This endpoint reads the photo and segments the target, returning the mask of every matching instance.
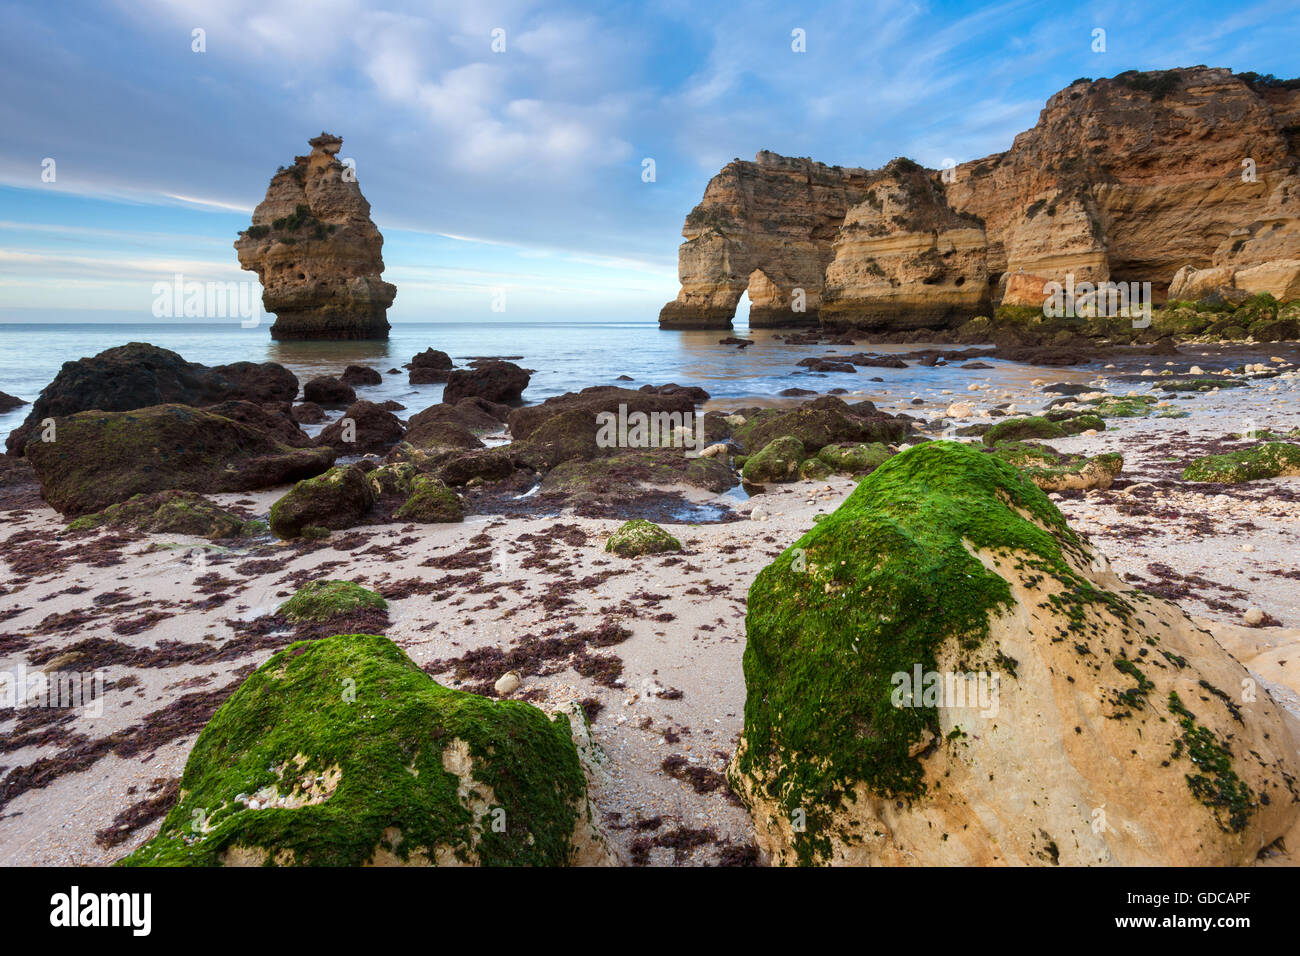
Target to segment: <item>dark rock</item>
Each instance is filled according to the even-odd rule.
[[[814,390],[810,390],[796,387],[792,387],[780,391],[778,395],[784,397],[795,397],[812,396],[819,394]]]
[[[7,412],[30,403],[27,401],[0,391],[0,412]]]
[[[19,455],[45,418],[60,418],[84,411],[127,411],[169,403],[202,406],[230,400],[246,400],[256,402],[292,401],[297,392],[297,380],[290,371],[273,363],[258,364],[243,362],[211,368],[184,360],[179,354],[145,343],[132,343],[103,351],[94,357],[65,362],[53,381],[42,390],[25,422],[9,436],[6,445],[10,453]]]
[[[408,383],[412,385],[435,384],[446,382],[450,374],[449,370],[429,367],[415,367],[410,370],[408,377]]]
[[[355,402],[357,397],[353,388],[333,376],[319,376],[311,379],[303,387],[303,400],[313,402],[325,408],[343,408]]]
[[[45,442],[36,437],[25,448],[39,479],[44,499],[60,513],[74,516],[94,512],[138,494],[175,489],[209,494],[264,488],[317,475],[329,467],[336,453],[330,448],[292,448],[266,432],[205,410],[174,403],[121,412],[90,411],[55,419],[55,441]]]
[[[372,402],[361,400],[349,406],[342,417],[325,428],[317,438],[316,445],[329,446],[344,455],[357,455],[371,453],[383,454],[402,439],[405,430],[400,420],[391,412]]]
[[[447,353],[430,348],[413,356],[409,364],[410,368],[424,368],[450,370],[453,366],[452,360]]]
[[[340,381],[351,386],[365,386],[382,384],[382,376],[378,371],[370,367],[355,365],[348,365],[339,377]]]
[[[270,510],[270,529],[280,538],[295,538],[308,528],[342,529],[355,524],[371,510],[377,497],[376,487],[363,470],[355,465],[333,467],[319,476],[298,482],[288,493],[273,504]]]
[[[292,413],[289,403],[260,405],[247,401],[230,401],[208,406],[209,411],[267,433],[279,441],[292,447],[306,447],[312,444],[310,437],[302,431]]]
[[[468,369],[456,369],[449,373],[443,396],[444,403],[454,404],[467,397],[480,397],[496,403],[511,404],[520,402],[522,393],[529,383],[530,375],[527,371],[512,363],[500,361],[487,361]]]
[[[690,398],[694,403],[701,403],[709,400],[710,396],[706,390],[697,386],[681,386],[675,383],[656,386],[648,385],[642,386],[639,391],[651,394],[662,395],[684,395]]]
[[[508,477],[515,469],[509,453],[504,448],[485,448],[467,452],[449,460],[437,468],[436,475],[441,481],[450,486],[463,485],[476,479],[484,481],[497,481]]]
[[[294,419],[300,424],[319,424],[325,422],[327,417],[322,407],[313,402],[305,402],[294,406],[292,411]]]

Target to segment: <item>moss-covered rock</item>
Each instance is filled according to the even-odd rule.
[[[648,554],[656,554],[681,550],[682,546],[680,541],[652,522],[642,519],[634,519],[625,523],[610,536],[606,543],[605,550],[621,557],[636,557]]]
[[[175,489],[210,494],[270,487],[321,473],[334,461],[335,452],[329,448],[293,448],[265,432],[206,410],[180,405],[160,405],[123,412],[87,411],[54,420],[50,441],[43,441],[44,431],[36,431],[25,451],[37,473],[45,501],[65,515],[73,517],[95,512],[138,495]]]
[[[1108,396],[1104,398],[1090,400],[1086,403],[1093,406],[1097,415],[1103,418],[1118,418],[1147,417],[1155,411],[1155,406],[1161,399],[1151,395],[1132,395],[1128,396]]]
[[[496,701],[439,686],[386,637],[357,634],[292,644],[256,670],[208,722],[191,752],[180,783],[181,796],[154,838],[124,860],[126,865],[564,865],[608,862],[609,854],[592,820],[583,772],[566,715],[549,719],[534,706],[518,701]]]
[[[67,526],[70,531],[87,530],[104,526],[132,528],[143,532],[193,535],[213,539],[236,538],[264,533],[265,526],[262,522],[246,520],[239,515],[222,508],[203,496],[192,492],[170,490],[146,495],[137,495],[125,502],[113,505],[103,511],[76,519]]]
[[[851,474],[868,474],[893,455],[888,446],[881,443],[861,443],[859,444],[833,444],[823,447],[816,456],[836,472]]]
[[[396,461],[377,467],[368,473],[368,477],[376,491],[380,496],[399,496],[404,498],[410,495],[412,482],[419,472],[414,463],[407,461]]]
[[[804,444],[798,439],[792,436],[784,436],[773,440],[756,453],[746,458],[742,470],[742,478],[749,483],[782,482],[798,480],[800,466],[806,456]]]
[[[1043,491],[1054,492],[1069,490],[1108,489],[1123,468],[1123,457],[1117,453],[1106,453],[1091,457],[1079,455],[1064,455],[1048,447],[1031,443],[1005,442],[988,449],[988,453],[1011,464]]]
[[[412,481],[410,495],[395,515],[398,520],[422,523],[452,523],[462,521],[464,517],[464,507],[458,495],[439,480],[427,475],[418,475]]]
[[[1101,431],[1106,427],[1104,421],[1096,414],[1081,414],[1055,421],[1042,416],[1006,419],[995,424],[983,434],[982,439],[986,445],[993,445],[1005,441],[1043,440],[1065,437],[1091,430]]]
[[[748,454],[752,455],[778,438],[791,435],[800,441],[807,455],[815,455],[823,446],[834,443],[890,443],[899,441],[912,430],[906,420],[879,413],[869,408],[860,413],[835,396],[823,396],[790,410],[766,410],[749,416],[733,433]]]
[[[1243,450],[1226,454],[1205,456],[1194,461],[1182,471],[1184,481],[1234,483],[1270,478],[1300,475],[1300,445],[1283,442],[1266,442]]]
[[[277,608],[278,612],[294,622],[322,622],[368,608],[387,610],[387,603],[380,595],[352,582],[339,580],[310,581]]]
[[[334,467],[318,477],[298,482],[288,493],[273,504],[270,511],[270,528],[279,538],[299,537],[305,528],[341,529],[353,525],[370,511],[376,499],[376,489],[369,476],[356,465]]]
[[[824,461],[819,458],[808,458],[800,464],[799,477],[804,480],[821,481],[833,474],[833,469]]]
[[[1212,391],[1216,389],[1228,388],[1247,387],[1249,383],[1241,379],[1224,377],[1220,378],[1192,377],[1188,378],[1176,378],[1157,383],[1157,387],[1164,391],[1171,392],[1191,391],[1198,392]]]
[[[1264,692],[1249,709],[1213,689],[1240,687],[1248,672],[1173,604],[1130,590],[1071,529],[1044,493],[1005,462],[971,445],[940,441],[909,448],[874,470],[836,511],[819,522],[758,575],[749,592],[743,665],[747,694],[742,737],[727,773],[731,786],[752,811],[758,843],[776,862],[901,865],[1246,863],[1300,817],[1300,795],[1293,784],[1300,762],[1286,734],[1284,714]],[[1191,731],[1167,702],[1171,691],[1199,687]],[[1214,748],[1214,766],[1198,764],[1187,742],[1193,736]],[[1094,828],[1090,808],[1100,806],[1124,827]],[[978,696],[966,676],[983,676],[985,693]]]

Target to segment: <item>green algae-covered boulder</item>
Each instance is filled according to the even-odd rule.
[[[652,522],[642,519],[633,519],[625,523],[610,536],[606,543],[605,550],[621,557],[634,557],[650,554],[658,554],[683,549],[680,541]]]
[[[908,434],[910,427],[907,421],[872,411],[861,412],[835,396],[823,396],[792,409],[765,411],[753,415],[735,429],[734,436],[750,455],[781,437],[793,436],[801,442],[808,455],[814,455],[825,445],[833,443],[886,443],[899,441]]]
[[[867,474],[885,462],[892,454],[888,446],[881,443],[868,443],[864,444],[833,444],[823,447],[818,453],[817,457],[837,472],[852,474]]]
[[[290,865],[560,865],[605,863],[609,858],[587,799],[585,778],[566,714],[550,719],[531,704],[493,700],[443,687],[419,669],[397,645],[383,636],[352,634],[296,643],[277,654],[246,679],[210,720],[191,751],[180,784],[180,799],[165,818],[158,835],[121,862],[136,866]]]
[[[819,481],[825,479],[833,473],[833,469],[820,458],[808,458],[800,464],[799,477],[804,480]]]
[[[213,493],[253,490],[307,478],[327,470],[336,455],[331,448],[299,448],[288,446],[267,432],[203,409],[180,405],[159,405],[122,412],[88,411],[53,420],[52,428],[35,430],[25,449],[40,481],[42,495],[51,506],[70,518],[92,513],[142,494],[171,490]]]
[[[742,478],[747,482],[754,483],[794,481],[798,479],[800,466],[806,456],[804,445],[799,439],[792,436],[786,436],[773,440],[756,453],[746,458],[742,470]]]
[[[321,622],[368,608],[384,610],[388,607],[383,597],[378,594],[352,582],[337,580],[312,581],[301,588],[278,608],[278,612],[291,620]]]
[[[373,508],[376,497],[375,485],[357,465],[334,466],[320,476],[299,482],[285,495],[274,503],[270,510],[270,527],[277,536],[285,539],[301,536],[307,528],[340,529],[353,525]]]
[[[1248,709],[1230,697],[1249,675],[1212,637],[1174,605],[1129,588],[1069,525],[1043,492],[1008,464],[972,445],[937,440],[911,448],[882,463],[846,500],[759,573],[748,593],[744,663],[746,698],[742,736],[727,772],[731,787],[751,811],[758,846],[777,864],[1002,865],[1244,864],[1300,818],[1300,797],[1293,784],[1300,761],[1286,733],[1284,712],[1263,691]],[[1096,828],[1092,809],[1101,806],[1115,826]]]
[[[367,476],[378,494],[405,497],[410,494],[412,481],[418,473],[416,466],[408,461],[399,461],[380,466],[369,472]]]
[[[1066,437],[1090,430],[1102,431],[1106,427],[1102,418],[1094,414],[1082,414],[1056,421],[1040,416],[1007,419],[999,422],[983,433],[982,440],[987,445],[993,445],[1003,441],[1021,441],[1029,439],[1046,439]]]
[[[986,451],[990,454],[1011,464],[1042,490],[1050,492],[1070,490],[1108,489],[1123,468],[1123,457],[1117,453],[1106,453],[1092,457],[1062,454],[1047,446],[1023,442],[1003,442]]]
[[[450,523],[462,521],[464,516],[463,505],[458,495],[439,480],[427,475],[418,475],[411,481],[411,494],[394,516],[399,520],[426,523]]]
[[[1157,387],[1166,392],[1204,392],[1227,388],[1249,387],[1249,383],[1243,379],[1226,377],[1218,378],[1196,377],[1192,378],[1179,378],[1157,383]]]
[[[266,525],[258,521],[249,521],[234,513],[222,508],[203,496],[193,492],[171,490],[134,496],[128,501],[113,505],[101,512],[76,519],[67,526],[70,531],[86,530],[101,527],[123,527],[151,533],[191,535],[213,539],[233,538],[264,533]]]
[[[1282,442],[1266,442],[1243,450],[1226,454],[1206,456],[1196,460],[1184,469],[1182,476],[1184,480],[1198,482],[1236,483],[1269,478],[1300,475],[1300,445]]]

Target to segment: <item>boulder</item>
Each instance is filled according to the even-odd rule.
[[[411,480],[411,494],[395,515],[398,520],[422,523],[450,523],[462,521],[464,516],[464,508],[459,496],[438,479],[427,475],[418,475]]]
[[[829,444],[819,450],[817,457],[834,471],[849,474],[868,474],[883,463],[893,454],[887,445],[880,443],[868,443],[864,444]]]
[[[327,417],[321,406],[313,402],[304,402],[292,407],[292,413],[294,420],[300,424],[319,424],[326,421]]]
[[[343,408],[355,402],[357,398],[355,391],[351,386],[332,376],[317,376],[306,382],[303,388],[303,401],[315,403],[325,408]]]
[[[408,375],[408,383],[412,385],[435,384],[447,382],[450,372],[445,369],[429,367],[412,367]]]
[[[38,434],[25,449],[37,473],[45,501],[65,515],[80,516],[126,500],[137,494],[171,490],[211,493],[244,491],[275,486],[320,474],[331,465],[335,454],[330,448],[293,448],[266,432],[201,409],[171,404],[122,412],[84,412],[54,419],[54,441],[45,442]]]
[[[694,412],[695,402],[689,391],[676,389],[664,394],[653,391],[639,391],[610,386],[593,386],[576,393],[571,392],[549,398],[540,404],[514,409],[509,413],[508,422],[511,437],[517,441],[529,438],[549,420],[569,412],[582,412],[582,418],[594,438],[598,425],[598,415],[603,412],[617,415],[622,407],[628,414],[639,413],[650,415],[657,413],[684,415]]]
[[[451,458],[439,467],[436,472],[437,477],[446,484],[452,486],[464,485],[473,481],[497,481],[508,477],[515,469],[510,455],[504,448],[485,448],[478,450],[472,450]]]
[[[230,511],[220,507],[202,495],[191,492],[170,490],[154,493],[136,495],[124,502],[112,505],[101,512],[77,518],[68,525],[68,531],[81,531],[102,527],[127,528],[147,533],[192,535],[212,539],[224,539],[265,533],[266,525],[259,521],[249,521]]]
[[[387,610],[387,603],[381,595],[352,582],[339,580],[318,580],[309,582],[300,588],[277,608],[277,613],[294,622],[322,622],[352,614],[365,609]]]
[[[822,396],[793,409],[783,410],[769,410],[751,417],[734,431],[734,436],[750,454],[760,450],[770,441],[778,437],[791,436],[799,439],[808,455],[814,455],[825,445],[835,443],[894,443],[911,433],[912,426],[904,420],[873,411],[859,413],[834,396]]]
[[[444,448],[477,449],[485,447],[483,442],[464,424],[464,418],[453,411],[449,413],[439,410],[450,406],[435,406],[409,418],[405,440],[417,448]]]
[[[412,357],[409,364],[410,368],[424,368],[446,370],[450,370],[453,366],[450,356],[445,352],[434,349],[430,347]]]
[[[865,478],[852,495],[759,574],[749,593],[744,667],[747,696],[742,737],[728,770],[728,782],[753,813],[758,846],[777,863],[861,865],[1246,865],[1300,820],[1300,756],[1282,710],[1237,661],[1175,605],[1127,587],[1067,523],[1045,494],[1009,465],[964,444],[931,441],[896,455]]]
[[[1122,456],[1117,453],[1107,453],[1091,457],[1079,455],[1064,455],[1045,445],[1021,442],[1003,442],[988,450],[990,454],[1016,467],[1022,475],[1046,492],[1077,490],[1108,489],[1124,467]]]
[[[443,403],[454,404],[467,397],[479,397],[495,403],[514,404],[521,401],[522,393],[529,383],[531,373],[510,362],[500,361],[485,361],[474,364],[470,369],[456,369],[448,373],[447,382],[443,395]]]
[[[294,447],[306,447],[312,444],[311,438],[301,430],[289,403],[283,403],[259,405],[249,401],[238,400],[218,403],[207,407],[207,411],[231,419],[268,434],[284,444]]]
[[[352,386],[367,386],[382,384],[382,375],[376,370],[367,366],[353,365],[348,365],[339,377],[340,382]]]
[[[1300,475],[1300,444],[1271,441],[1258,444],[1240,451],[1225,454],[1204,456],[1195,460],[1182,471],[1182,478],[1187,481],[1202,482],[1235,483],[1271,478]]]
[[[623,524],[607,539],[605,550],[621,557],[637,557],[649,554],[658,554],[683,549],[680,541],[652,522],[642,519],[633,519]]]
[[[386,636],[347,634],[291,644],[253,672],[207,723],[191,751],[180,782],[180,797],[153,838],[123,862],[135,866],[308,865],[336,867],[458,865],[505,866],[603,865],[614,862],[587,797],[586,777],[573,736],[581,710],[549,718],[527,702],[492,700],[438,685]]]
[[[30,403],[15,396],[9,395],[8,393],[0,392],[0,413],[11,411],[22,406]]]
[[[43,420],[71,415],[83,411],[128,411],[169,403],[203,406],[231,400],[244,400],[259,404],[294,400],[298,387],[296,376],[278,364],[242,362],[210,368],[184,360],[179,354],[145,343],[128,343],[76,361],[65,362],[53,381],[42,390],[25,422],[9,436],[6,446],[10,454],[20,454]]]
[[[298,482],[289,492],[274,503],[270,510],[270,528],[276,536],[287,539],[310,533],[310,529],[342,529],[356,524],[369,513],[378,495],[376,484],[357,465],[334,466],[319,476]]]
[[[792,436],[786,436],[770,441],[758,452],[747,458],[742,469],[742,476],[745,482],[759,484],[770,482],[786,482],[798,480],[801,476],[800,467],[806,456],[806,448],[800,440]]]
[[[370,453],[385,454],[392,446],[401,441],[405,430],[400,420],[391,412],[372,402],[361,400],[349,405],[342,417],[322,430],[316,441],[318,445],[330,446],[343,455],[358,455]]]

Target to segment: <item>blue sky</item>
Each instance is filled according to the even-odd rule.
[[[836,3],[565,2],[363,3],[352,0],[128,0],[98,3],[6,1],[0,15],[0,319],[149,318],[153,284],[177,273],[196,281],[242,280],[231,246],[276,167],[307,151],[306,140],[325,129],[341,136],[385,240],[385,278],[399,286],[392,320],[651,318],[676,291],[676,251],[683,219],[722,164],[766,149],[843,165],[875,167],[901,154],[933,167],[1006,149],[1016,133],[1034,124],[1045,98],[1078,77],[1201,64],[1289,76],[1300,74],[1300,2],[916,3]],[[507,315],[491,312],[492,296],[505,289]],[[42,182],[42,160],[55,159],[56,181]],[[1092,52],[1095,28],[1106,30],[1106,52]],[[806,33],[806,53],[790,49],[795,28]],[[206,52],[192,51],[193,29],[205,30]],[[641,179],[645,158],[655,160],[655,182]],[[505,30],[505,52],[491,50],[495,29]]]

